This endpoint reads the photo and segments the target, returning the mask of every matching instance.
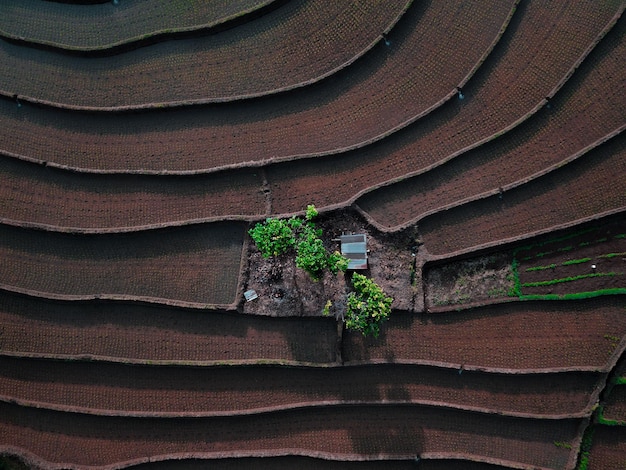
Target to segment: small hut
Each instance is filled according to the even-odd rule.
[[[365,234],[349,234],[349,235],[340,235],[341,249],[342,255],[348,259],[348,270],[363,270],[368,268],[367,253],[367,240]]]

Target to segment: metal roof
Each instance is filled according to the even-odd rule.
[[[353,234],[349,235],[340,235],[341,247],[341,254],[349,260],[348,269],[357,270],[367,269],[368,266],[367,261],[367,240],[365,234]]]

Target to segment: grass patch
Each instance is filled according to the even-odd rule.
[[[564,266],[566,266],[580,264],[585,263],[592,260],[591,259],[591,258],[586,257],[588,258],[575,259],[566,261],[561,264]]]
[[[614,288],[610,289],[605,289],[594,291],[581,292],[565,294],[526,294],[518,296],[522,300],[579,300],[593,298],[605,295],[622,295],[626,294],[626,288]]]
[[[572,449],[572,445],[570,443],[558,441],[554,441],[553,443],[556,447],[566,449]]]
[[[580,448],[579,461],[578,460],[577,470],[587,470],[589,463],[589,456],[593,441],[594,428],[592,426],[588,426],[583,435],[583,436]]]
[[[525,287],[529,287],[548,286],[561,283],[568,282],[576,281],[582,279],[596,277],[610,277],[618,274],[615,272],[609,272],[607,273],[592,273],[562,278],[548,280],[544,281],[540,281],[524,283],[520,286]]]
[[[540,266],[536,266],[528,268],[526,268],[526,272],[540,271],[543,270],[552,269],[556,268],[556,264],[553,263],[549,265]]]
[[[610,258],[626,256],[626,252],[622,252],[618,253],[610,253],[598,256],[600,257],[598,258],[603,258],[610,259]]]

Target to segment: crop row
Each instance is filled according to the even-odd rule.
[[[426,245],[430,253],[438,255],[468,250],[480,246],[496,243],[598,215],[612,210],[616,211],[626,207],[626,181],[622,178],[615,178],[615,174],[626,174],[626,135],[622,134],[587,154],[584,159],[579,159],[561,168],[504,193],[502,198],[495,196],[461,205],[444,212],[437,213],[422,220],[420,227]]]
[[[170,455],[186,456],[225,457],[229,456],[298,454],[351,460],[355,458],[408,458],[419,454],[438,453],[497,460],[557,469],[565,468],[575,456],[573,446],[579,427],[579,420],[545,420],[513,418],[414,405],[380,406],[342,406],[304,409],[238,417],[198,419],[165,419],[104,417],[66,413],[17,406],[3,403],[0,407],[0,441],[4,445],[27,450],[45,461],[58,464],[71,462],[75,465],[106,465]],[[561,448],[553,442],[568,443]]]
[[[290,470],[296,468],[300,470],[318,470],[322,468],[329,470],[414,470],[416,465],[414,457],[401,460],[394,459],[384,460],[356,461],[335,461],[318,458],[295,456],[286,456],[284,457],[232,458],[203,460],[197,459],[175,460],[148,463],[130,467],[133,470],[202,470],[209,466],[213,470],[233,470],[243,468],[252,468],[260,470]],[[510,470],[511,467],[459,459],[433,457],[428,459],[422,458],[420,462],[420,468],[427,470]]]
[[[21,223],[47,227],[62,227],[86,230],[110,229],[125,230],[149,226],[172,225],[196,221],[235,219],[252,219],[262,217],[268,210],[266,196],[263,192],[263,182],[261,169],[243,169],[226,175],[221,173],[186,177],[77,174],[4,157],[0,162],[0,218],[9,223]]]
[[[333,320],[322,318],[288,318],[242,317],[215,313],[201,314],[120,303],[47,302],[41,299],[16,296],[4,293],[1,317],[3,329],[2,349],[6,354],[69,357],[95,356],[112,358],[119,361],[212,363],[229,362],[335,363],[336,328]],[[604,297],[587,301],[548,303],[513,303],[429,317],[398,312],[392,316],[378,340],[366,339],[357,334],[344,333],[342,356],[346,365],[373,362],[398,362],[439,365],[467,370],[489,368],[519,370],[571,369],[576,370],[604,370],[618,347],[606,339],[605,335],[621,338],[626,332],[626,326],[619,298]]]
[[[497,9],[487,2],[480,8],[458,7],[457,3],[440,2],[426,9],[417,4],[408,11],[393,36],[393,48],[380,46],[336,79],[284,95],[278,95],[268,99],[199,110],[170,110],[167,120],[159,113],[106,116],[86,116],[78,121],[73,114],[23,107],[18,114],[15,103],[3,103],[3,126],[8,137],[3,150],[28,157],[74,167],[114,171],[153,170],[189,171],[312,153],[333,151],[353,145],[360,145],[413,119],[434,105],[455,87],[493,40],[506,17],[511,4],[499,2]],[[417,64],[407,67],[416,57],[440,69],[446,80],[438,76],[425,77],[429,68]],[[480,22],[481,15],[491,19],[487,30]],[[41,148],[33,139],[40,137],[47,141]],[[454,36],[442,33],[451,29],[458,31]],[[55,148],[59,139],[65,143]],[[51,121],[57,129],[49,128]]]
[[[68,362],[22,358],[0,357],[0,396],[28,403],[35,403],[105,414],[125,413],[164,416],[239,414],[269,410],[346,403],[419,403],[466,409],[478,409],[505,414],[544,417],[563,415],[583,416],[590,413],[591,404],[595,403],[604,375],[599,373],[505,374],[465,371],[461,374],[452,369],[394,364],[332,368],[298,368],[271,366],[194,368],[190,367],[159,367],[98,362]]]
[[[593,431],[591,448],[588,454],[588,462],[586,470],[598,470],[619,469],[623,468],[626,463],[626,426],[595,426]]]
[[[159,301],[163,299],[205,305],[229,305],[234,302],[238,287],[245,231],[244,224],[232,222],[154,230],[128,234],[91,235],[76,235],[61,233],[48,233],[0,225],[0,255],[4,267],[0,276],[0,284],[12,289],[79,298],[107,297],[152,299]]]
[[[160,43],[111,57],[85,58],[54,54],[44,50],[36,50],[3,41],[0,45],[0,60],[3,64],[0,74],[0,89],[8,96],[17,95],[64,106],[101,108],[143,106],[156,103],[229,100],[237,97],[266,94],[282,88],[296,86],[324,76],[359,56],[380,39],[380,34],[392,26],[407,5],[407,0],[392,0],[381,10],[377,1],[334,2],[329,5],[322,0],[291,2],[253,21],[218,34]]]
[[[464,90],[465,99],[452,101],[429,114],[427,118],[386,140],[369,146],[365,149],[322,159],[309,159],[268,167],[268,176],[275,200],[281,201],[273,207],[277,213],[290,212],[302,206],[303,201],[313,202],[318,207],[344,202],[383,183],[401,179],[423,171],[475,146],[483,140],[491,138],[535,110],[578,62],[580,58],[595,41],[605,33],[605,28],[614,23],[615,6],[603,5],[598,16],[587,14],[598,6],[597,2],[564,2],[559,3],[531,2],[522,4],[495,50]],[[580,25],[581,16],[585,18],[585,25]],[[557,15],[552,8],[560,9]]]
[[[583,151],[587,147],[623,125],[624,121],[623,110],[626,105],[625,98],[611,78],[621,74],[621,59],[626,53],[626,42],[618,24],[604,39],[557,95],[550,102],[550,106],[503,136],[455,158],[444,164],[417,176],[371,192],[358,199],[357,204],[378,224],[388,229],[406,224],[446,205],[504,187],[525,179],[554,165],[558,165]]]
[[[203,312],[119,302],[51,302],[41,299],[1,292],[1,348],[6,354],[57,356],[93,356],[154,362],[172,361],[209,363],[259,361],[321,363],[335,362],[336,324],[331,319],[277,318],[245,316],[220,312]]]
[[[166,33],[198,31],[222,25],[236,18],[254,17],[268,7],[278,6],[278,0],[221,0],[204,3],[197,3],[191,8],[166,0],[141,0],[130,3],[124,2],[116,5],[109,1],[90,7],[61,5],[54,2],[41,2],[37,0],[7,0],[3,5],[3,14],[0,18],[0,35],[9,38],[19,38],[27,44],[46,45],[62,49],[82,51],[98,50],[135,42],[147,37]]]

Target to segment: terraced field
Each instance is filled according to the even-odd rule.
[[[0,7],[0,468],[21,462],[34,469],[136,468],[144,470],[209,468],[447,469],[618,469],[626,465],[626,140],[625,2],[621,0],[391,1],[256,0],[175,2],[160,0],[79,1],[7,0]],[[394,310],[378,338],[363,337],[315,308],[346,286],[344,279],[314,283],[285,258],[265,266],[247,234],[250,225],[267,217],[300,214],[308,203],[317,205],[328,240],[358,227],[369,235],[369,277],[394,291]],[[246,304],[242,293],[257,283],[265,298]]]

